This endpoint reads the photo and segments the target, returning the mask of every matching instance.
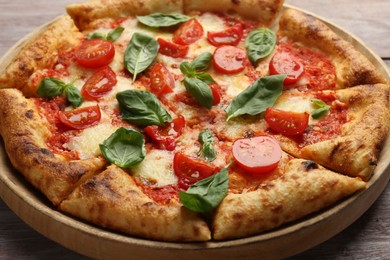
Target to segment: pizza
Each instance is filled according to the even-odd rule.
[[[66,14],[45,27],[21,49],[0,73],[0,131],[7,154],[14,168],[59,211],[97,226],[136,237],[161,241],[200,241],[237,239],[279,228],[331,207],[341,200],[365,189],[373,173],[390,126],[389,101],[389,84],[386,79],[365,56],[318,19],[293,8],[284,8],[281,0],[202,1],[198,0],[102,0],[68,5]]]

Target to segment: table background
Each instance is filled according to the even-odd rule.
[[[375,203],[365,214],[349,227],[339,234],[325,242],[291,259],[390,259],[390,191],[389,186]],[[385,63],[390,67],[390,0],[383,0],[286,0],[285,2],[312,12],[344,28],[362,40],[367,46],[384,59]],[[83,259],[84,257],[67,249],[56,243],[47,239],[28,226],[13,213],[0,198],[0,259]],[[20,0],[0,0],[0,57],[4,54],[11,46],[24,36],[39,26],[64,13],[65,5],[76,2],[83,2],[79,0],[36,0],[32,1]]]

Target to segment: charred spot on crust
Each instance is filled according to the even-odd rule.
[[[303,162],[302,163],[303,167],[305,171],[314,170],[312,169],[317,169],[319,168],[318,164],[310,160]]]
[[[232,3],[238,5],[240,4],[240,0],[232,0]]]
[[[26,117],[30,119],[33,119],[33,110],[28,110],[25,114]]]
[[[245,131],[244,134],[244,138],[253,138],[255,135],[254,131],[251,129],[249,129]]]
[[[43,148],[40,149],[40,150],[42,154],[49,155],[47,156],[54,157],[54,155],[50,150]]]
[[[375,160],[371,161],[369,163],[370,166],[376,166],[377,165],[377,161]]]

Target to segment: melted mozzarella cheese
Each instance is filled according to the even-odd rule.
[[[161,187],[167,185],[176,185],[178,180],[175,174],[174,174],[172,165],[173,161],[173,153],[163,150],[151,150],[142,162],[135,166],[131,167],[131,171],[133,172],[135,176],[144,178],[152,182],[157,187]]]

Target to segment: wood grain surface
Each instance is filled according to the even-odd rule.
[[[390,190],[388,187],[375,203],[365,214],[349,227],[339,234],[325,242],[291,259],[390,259]],[[314,13],[344,28],[362,40],[390,66],[390,0],[330,0],[326,1],[320,0],[285,0],[286,3],[299,7]],[[0,200],[0,259],[83,259],[84,257],[65,248],[58,244],[47,239],[28,226],[13,213],[4,202]],[[46,23],[64,13],[64,8],[67,4],[83,1],[77,0],[36,0],[32,1],[20,0],[0,0],[0,57],[21,38],[39,26]]]

